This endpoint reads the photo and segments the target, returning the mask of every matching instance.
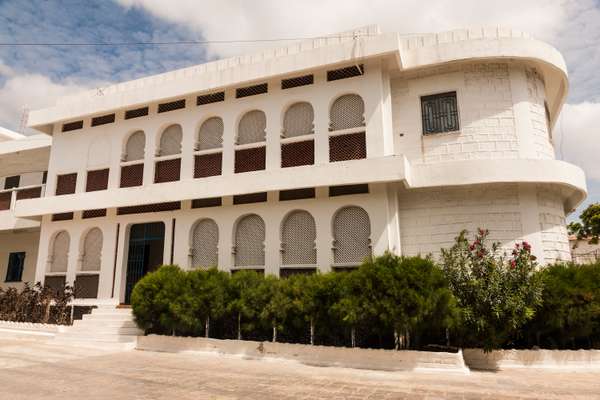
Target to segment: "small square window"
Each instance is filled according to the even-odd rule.
[[[22,275],[24,267],[25,252],[15,252],[9,254],[9,257],[7,271],[5,282],[20,282],[22,279]]]
[[[4,189],[7,189],[18,188],[20,183],[20,176],[18,175],[16,176],[11,176],[6,178],[5,181]]]
[[[456,92],[445,93],[421,97],[422,122],[424,135],[439,133],[459,131],[459,121]]]

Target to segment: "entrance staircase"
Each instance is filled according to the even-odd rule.
[[[138,335],[143,335],[143,331],[138,328],[135,324],[131,308],[117,308],[114,306],[100,306],[93,309],[92,313],[83,315],[83,319],[74,321],[73,325],[65,329],[65,331],[57,333],[54,339],[54,343],[67,346],[75,346],[99,348],[110,350],[123,350],[134,349],[136,345]]]

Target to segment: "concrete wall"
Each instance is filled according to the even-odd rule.
[[[22,288],[25,282],[34,282],[39,242],[40,230],[34,230],[32,231],[10,231],[0,232],[0,287],[4,288],[11,287]],[[17,282],[9,283],[5,282],[8,264],[8,260],[10,252],[26,252],[24,271],[22,277],[22,282]]]

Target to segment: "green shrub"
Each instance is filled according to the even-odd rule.
[[[256,323],[262,307],[258,289],[264,279],[264,276],[253,271],[239,271],[231,276],[229,288],[229,302],[227,305],[227,310],[235,315],[236,323],[237,340],[242,339],[243,332],[251,332],[257,328]]]

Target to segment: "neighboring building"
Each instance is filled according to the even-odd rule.
[[[309,40],[284,48],[205,64],[116,85],[60,100],[55,106],[30,113],[28,126],[53,136],[45,196],[16,202],[16,216],[41,220],[40,246],[35,279],[53,285],[74,282],[80,303],[127,303],[132,286],[147,272],[161,263],[174,263],[186,268],[213,265],[227,271],[250,269],[277,275],[353,268],[367,256],[388,250],[402,255],[438,254],[441,247],[450,246],[461,229],[490,228],[491,238],[510,248],[515,241],[528,240],[541,263],[571,259],[564,217],[586,197],[585,175],[578,167],[555,159],[551,131],[567,94],[568,81],[563,57],[552,47],[513,30],[475,29],[408,37],[380,33],[375,26],[326,38]]]
[[[569,238],[570,245],[572,258],[572,261],[583,264],[588,263],[592,263],[600,261],[600,243],[595,243],[591,242],[591,238],[578,239],[576,235],[570,235]]]
[[[39,220],[16,217],[14,211],[17,202],[26,199],[41,197],[44,192],[46,172],[49,158],[51,138],[45,135],[24,136],[0,127],[0,288],[14,287],[22,288],[24,282],[33,282],[35,278],[35,271],[39,244],[40,226]]]

